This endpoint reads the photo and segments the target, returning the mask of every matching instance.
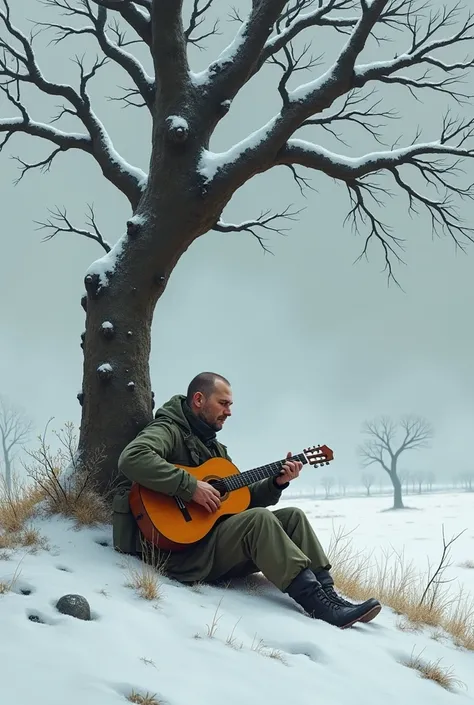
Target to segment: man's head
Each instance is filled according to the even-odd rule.
[[[190,383],[187,392],[187,403],[193,413],[217,432],[221,430],[227,417],[231,415],[232,393],[229,381],[221,375],[210,372],[204,372],[197,375]]]

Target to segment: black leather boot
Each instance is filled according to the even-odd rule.
[[[339,604],[346,607],[353,607],[358,606],[367,608],[367,615],[359,620],[360,621],[366,623],[375,618],[381,610],[381,603],[373,597],[358,605],[350,602],[341,597],[336,591],[334,587],[334,581],[328,570],[322,570],[315,573],[315,577],[320,583],[327,596],[336,604]]]
[[[363,618],[367,619],[372,611],[380,611],[379,607],[367,607],[363,605],[357,605],[349,607],[336,603],[330,599],[312,571],[308,568],[302,571],[290,584],[286,591],[312,618],[319,619],[342,629],[349,627]]]

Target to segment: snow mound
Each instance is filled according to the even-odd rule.
[[[1,654],[0,704],[11,705],[121,705],[131,693],[156,694],[156,702],[172,705],[237,705],[258,703],[312,705],[316,702],[326,705],[400,705],[441,705],[452,703],[454,695],[401,664],[415,652],[430,660],[442,659],[466,685],[474,687],[473,655],[455,648],[448,640],[440,642],[429,639],[429,632],[409,633],[396,630],[396,617],[386,608],[375,622],[343,631],[306,617],[287,596],[280,593],[259,575],[226,587],[202,586],[191,588],[162,577],[159,598],[151,602],[142,598],[128,585],[131,569],[140,570],[140,561],[118,555],[111,547],[111,527],[76,530],[68,520],[57,518],[35,520],[34,525],[49,542],[49,549],[27,554],[25,550],[0,553],[0,584],[13,581],[11,590],[0,596]],[[92,621],[85,622],[60,614],[55,606],[60,597],[70,593],[83,595],[91,605]],[[460,689],[457,697],[473,702],[468,690]]]

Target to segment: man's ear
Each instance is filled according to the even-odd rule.
[[[197,407],[201,407],[203,402],[203,394],[200,392],[196,392],[193,398],[194,405],[195,404]]]

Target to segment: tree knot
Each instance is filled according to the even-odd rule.
[[[186,142],[189,136],[189,126],[187,121],[183,117],[175,115],[169,115],[166,119],[169,140],[174,143],[179,144]]]

